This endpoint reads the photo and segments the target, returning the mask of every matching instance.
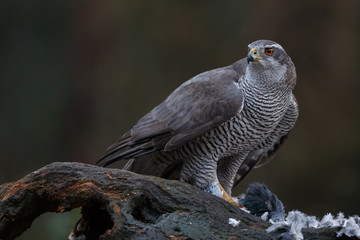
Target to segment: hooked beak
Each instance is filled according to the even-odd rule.
[[[247,61],[248,65],[249,63],[254,61],[254,60],[253,56],[249,53],[247,56]]]
[[[259,57],[258,52],[256,49],[257,48],[252,48],[249,52],[247,56],[247,62],[249,63],[254,61],[263,60],[263,58]]]

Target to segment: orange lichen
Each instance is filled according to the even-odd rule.
[[[171,239],[178,240],[183,240],[184,238],[184,236],[179,236],[171,235],[169,236]]]
[[[12,183],[10,187],[5,190],[4,192],[6,192],[0,199],[0,201],[4,201],[8,199],[10,196],[15,195],[16,195],[18,191],[20,191],[25,188],[27,188],[27,184],[23,183],[20,183],[20,180],[17,181]],[[18,184],[20,185],[17,185]]]
[[[114,179],[113,178],[108,171],[107,173],[106,171],[105,175],[109,177],[110,179]]]
[[[94,183],[89,181],[90,182],[78,183],[77,183],[71,186],[68,186],[69,189],[79,188],[94,187],[95,185]]]
[[[113,211],[118,214],[122,213],[121,212],[121,210],[120,206],[115,203],[114,203],[113,207]]]
[[[61,213],[64,213],[66,210],[64,206],[58,206],[57,211]]]
[[[121,177],[117,177],[118,180],[123,182],[127,181],[127,178]]]

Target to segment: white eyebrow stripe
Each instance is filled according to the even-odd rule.
[[[278,48],[284,50],[279,44],[273,44],[271,45],[266,45],[265,48],[272,47]]]

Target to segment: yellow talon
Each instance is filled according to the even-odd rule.
[[[221,185],[219,182],[218,186],[219,184],[219,187],[223,194],[222,197],[225,201],[227,201],[239,207],[241,207],[238,203],[233,200],[231,196],[227,193]]]

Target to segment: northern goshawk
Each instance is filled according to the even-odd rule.
[[[129,159],[124,169],[138,173],[158,176],[171,179],[178,179],[197,186],[230,202],[234,203],[231,197],[231,189],[254,167],[260,167],[272,159],[275,152],[293,127],[298,116],[298,106],[292,91],[296,83],[296,74],[294,64],[283,48],[277,43],[267,40],[258,40],[248,45],[248,56],[226,67],[211,70],[197,75],[184,83],[168,96],[166,100],[156,107],[137,122],[130,131],[126,132],[119,140],[109,147],[97,165],[105,166],[119,159]]]

